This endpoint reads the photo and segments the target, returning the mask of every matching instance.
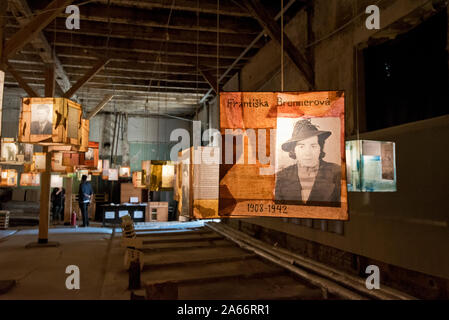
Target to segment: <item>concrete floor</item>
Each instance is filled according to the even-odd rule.
[[[25,249],[28,243],[37,242],[38,228],[32,228],[1,230],[0,235],[0,280],[16,280],[16,285],[7,293],[0,295],[0,300],[17,299],[84,299],[88,300],[97,299],[130,299],[130,293],[127,289],[128,285],[128,274],[123,265],[124,255],[124,249],[120,245],[121,237],[119,228],[113,233],[112,228],[105,228],[93,225],[88,228],[52,227],[49,231],[49,241],[56,241],[60,243],[59,247]],[[192,222],[186,223],[171,222],[167,223],[153,223],[136,226],[136,230],[140,228],[162,230],[166,228],[182,228],[202,226],[204,222]],[[68,290],[65,285],[66,280],[69,275],[65,273],[66,267],[73,264],[80,268],[80,290]]]

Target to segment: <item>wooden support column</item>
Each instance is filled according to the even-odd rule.
[[[37,14],[25,25],[10,38],[6,43],[4,47],[3,61],[7,61],[7,59],[11,57],[16,53],[28,43],[42,30],[51,22],[62,12],[66,9],[65,8],[73,2],[73,0],[53,0],[46,8],[41,11],[41,13]]]
[[[0,62],[3,55],[3,48],[4,32],[6,21],[7,9],[8,5],[8,1],[0,1]],[[4,88],[5,74],[4,70],[0,70],[0,135],[1,137],[2,127],[2,116],[3,100]]]
[[[280,45],[281,45],[281,38],[282,34],[281,29],[276,22],[267,12],[263,7],[260,0],[242,0],[242,2],[253,16],[257,19],[260,25],[265,28],[270,37]],[[284,31],[283,39],[284,49],[288,56],[299,70],[310,89],[314,89],[314,76],[313,69],[306,58],[291,41]]]
[[[48,152],[48,147],[44,147],[44,151],[46,152],[46,169],[45,173],[41,174],[41,199],[39,231],[39,236],[38,243],[48,243],[48,233],[50,209],[51,177],[51,161],[53,154]],[[45,64],[45,97],[54,97],[55,89],[55,69],[53,64]],[[43,218],[44,214],[47,219],[47,221]],[[49,206],[46,209],[44,203]],[[44,174],[45,176],[45,183],[44,180]]]
[[[53,64],[45,64],[45,97],[54,97],[55,93],[55,68]]]
[[[73,178],[69,177],[70,178],[64,178],[65,199],[64,214],[64,220],[65,224],[66,222],[70,223],[71,219],[71,214],[73,209],[72,206],[72,190]]]
[[[51,166],[52,152],[48,152],[48,147],[44,145],[43,151],[46,155],[46,164],[45,171],[41,173],[41,180],[40,178],[41,186],[40,203],[39,224],[39,228],[38,239],[37,243],[31,243],[26,245],[26,248],[45,247],[55,247],[60,246],[58,242],[48,242],[49,227],[50,209],[51,179]]]
[[[4,89],[5,75],[4,71],[1,71],[0,69],[0,138],[2,135],[2,115],[3,103]]]
[[[43,147],[43,150],[46,154],[46,168],[45,172],[41,173],[41,184],[40,207],[39,226],[39,230],[38,243],[44,244],[48,242],[49,217],[50,213],[50,188],[51,182],[51,153],[48,152],[48,147]]]
[[[65,98],[69,99],[83,86],[89,81],[107,64],[109,60],[109,59],[104,58],[106,59],[100,59],[89,71],[70,88],[63,96]]]
[[[3,57],[4,37],[5,26],[6,24],[7,18],[6,20],[7,15],[8,1],[0,1],[0,57]]]

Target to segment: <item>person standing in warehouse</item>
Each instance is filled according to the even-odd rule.
[[[87,176],[83,174],[81,183],[79,187],[79,206],[82,214],[83,224],[81,227],[89,227],[88,207],[90,203],[93,196],[93,190],[91,185],[87,180]]]

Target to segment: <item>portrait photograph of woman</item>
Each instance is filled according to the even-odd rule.
[[[276,145],[276,177],[275,200],[284,200],[296,204],[305,204],[334,205],[340,203],[341,187],[340,118],[327,117],[329,118],[278,118]]]

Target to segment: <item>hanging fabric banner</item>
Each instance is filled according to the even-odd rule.
[[[220,216],[264,216],[288,218],[293,217],[346,220],[348,216],[347,211],[347,193],[345,163],[344,120],[345,101],[343,91],[324,91],[320,92],[220,92],[220,132],[222,136],[222,161],[220,167],[219,212]]]

